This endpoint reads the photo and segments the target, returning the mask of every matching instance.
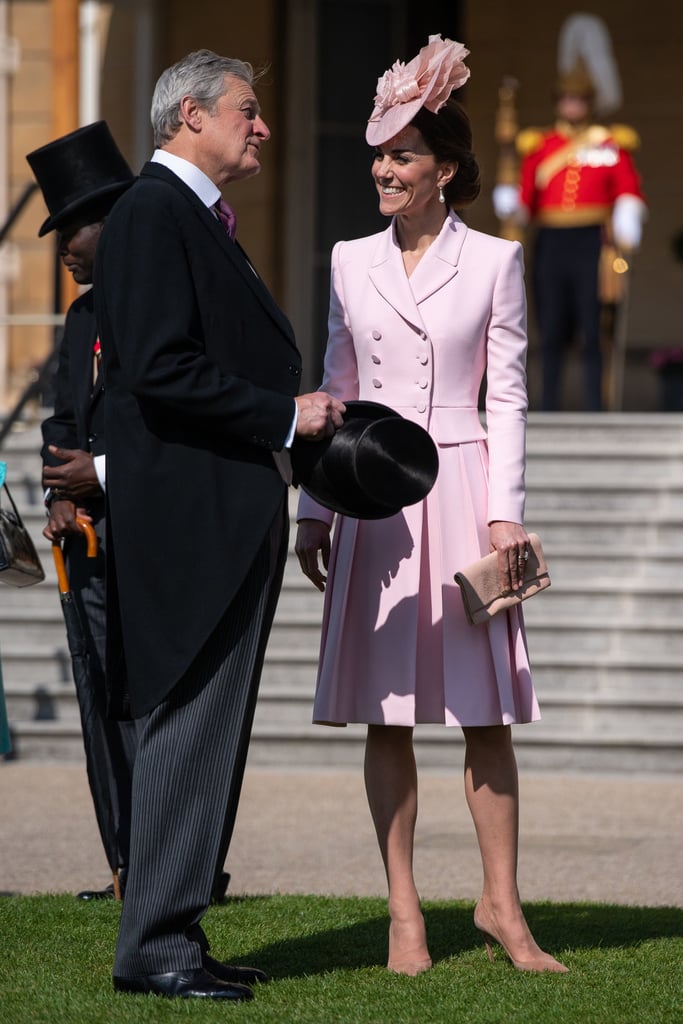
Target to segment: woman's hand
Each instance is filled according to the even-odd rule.
[[[314,519],[302,519],[298,525],[295,546],[295,552],[299,560],[302,571],[322,593],[325,589],[326,577],[320,570],[318,559],[318,553],[320,553],[323,568],[327,571],[329,563],[330,549],[330,527],[324,522]]]
[[[504,521],[495,521],[490,524],[490,550],[498,552],[498,568],[503,591],[517,590],[522,585],[530,543],[528,535],[524,528],[521,524]]]

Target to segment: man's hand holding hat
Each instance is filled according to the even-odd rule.
[[[298,410],[298,415],[296,429],[296,436],[310,440],[319,440],[323,438],[332,436],[343,423],[343,415],[346,409],[344,403],[325,392],[315,392],[299,396],[295,399]]]

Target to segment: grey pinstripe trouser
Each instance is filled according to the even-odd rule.
[[[288,522],[284,502],[253,566],[218,627],[170,696],[151,712],[140,738],[134,772],[130,862],[113,973],[122,977],[198,968],[209,945],[199,924],[209,904],[216,868],[225,861],[236,815],[265,650],[279,594],[287,548]]]

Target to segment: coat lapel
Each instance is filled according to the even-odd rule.
[[[150,161],[142,168],[141,176],[159,177],[175,187],[188,201],[204,226],[210,233],[220,247],[222,252],[240,274],[248,286],[254,293],[292,345],[296,348],[296,342],[291,325],[252,266],[240,245],[231,239],[218,219],[189,187],[175,174],[163,165]]]
[[[90,410],[97,400],[101,392],[99,386],[102,382],[102,368],[100,364],[95,385],[93,385],[94,365],[94,355],[93,346],[97,336],[94,314],[88,317],[79,318],[71,344],[69,370],[72,377],[74,400],[78,402],[80,417],[87,422]]]
[[[195,201],[194,205],[206,226],[211,232],[224,253],[243,278],[245,282],[256,295],[269,314],[275,321],[293,346],[297,344],[290,324],[272,297],[269,291],[253,267],[241,245],[229,237],[224,227],[208,208],[192,193]]]
[[[466,225],[452,212],[446,220],[440,233],[413,272],[410,278],[410,287],[418,305],[423,302],[446,285],[457,275],[459,258],[467,231]]]
[[[391,226],[379,236],[377,246],[370,262],[369,276],[374,286],[385,301],[407,322],[417,326],[422,326],[421,319],[409,281],[406,275],[399,246],[396,239],[393,220]]]
[[[467,228],[457,215],[451,213],[445,222],[442,230],[409,278],[406,275],[399,246],[396,239],[394,223],[379,236],[378,243],[371,261],[369,276],[377,290],[388,303],[409,323],[422,327],[422,319],[419,309],[420,304],[451,281],[458,273],[458,263]]]

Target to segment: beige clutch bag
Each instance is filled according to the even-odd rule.
[[[537,534],[530,533],[529,557],[526,562],[523,585],[515,591],[501,592],[497,561],[497,553],[493,552],[474,563],[464,570],[455,573],[455,581],[460,586],[466,614],[470,624],[477,625],[486,622],[499,612],[515,605],[550,586],[550,579],[540,539]]]

